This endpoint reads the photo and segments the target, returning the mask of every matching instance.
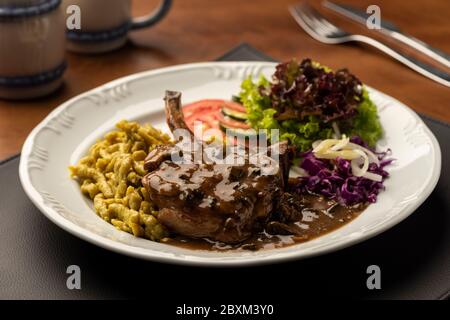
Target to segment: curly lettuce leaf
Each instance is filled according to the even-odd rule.
[[[281,140],[289,140],[290,143],[295,145],[301,150],[305,151],[311,148],[311,145],[315,140],[328,138],[332,136],[332,131],[331,127],[321,124],[316,117],[310,116],[307,121],[298,122],[293,120],[277,121],[274,117],[276,110],[272,108],[270,98],[261,96],[260,91],[268,88],[270,84],[268,80],[263,76],[255,83],[251,77],[244,80],[241,86],[241,91],[239,95],[240,100],[247,110],[249,124],[255,129],[279,129]]]
[[[357,109],[357,114],[352,120],[352,128],[349,133],[350,136],[358,136],[371,147],[375,146],[377,141],[381,138],[383,134],[383,130],[379,119],[376,106],[370,98],[367,90],[363,88],[362,100]]]
[[[277,121],[274,117],[276,110],[272,108],[270,99],[266,96],[262,96],[260,91],[269,89],[270,83],[263,75],[259,80],[253,81],[251,77],[244,80],[241,85],[241,91],[239,95],[239,99],[246,109],[248,116],[248,123],[255,129],[280,129],[280,140],[287,140],[302,151],[306,151],[310,149],[314,141],[333,137],[333,130],[330,123],[321,122],[316,116],[310,116],[301,121],[291,120]],[[351,129],[344,133],[350,136],[358,136],[371,146],[374,146],[383,134],[382,128],[379,120],[375,104],[370,100],[367,90],[363,88],[363,98],[357,109],[357,115],[351,120],[352,124]]]
[[[270,84],[268,80],[263,76],[261,76],[258,82],[254,82],[250,76],[241,83],[241,91],[239,95],[239,98],[241,102],[246,108],[248,116],[248,121],[253,128],[258,129],[269,129],[276,125],[276,121],[272,116],[277,112],[273,109],[271,109],[271,102],[269,98],[261,96],[259,89],[261,87],[268,87]]]

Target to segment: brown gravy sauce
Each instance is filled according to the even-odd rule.
[[[343,206],[333,201],[320,196],[312,195],[304,195],[308,205],[302,209],[301,216],[297,221],[292,221],[288,223],[289,226],[298,230],[297,235],[273,235],[264,230],[254,235],[241,243],[234,245],[226,244],[205,239],[196,239],[180,236],[176,236],[164,239],[164,243],[192,250],[227,251],[231,250],[244,251],[253,251],[280,248],[308,241],[340,228],[358,216],[363,211],[367,208],[366,203],[351,207]]]

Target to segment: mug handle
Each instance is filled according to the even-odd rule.
[[[160,6],[153,11],[153,12],[146,16],[135,18],[132,19],[131,29],[133,30],[140,29],[152,26],[153,25],[160,21],[168,12],[171,7],[172,3],[172,0],[162,0]]]

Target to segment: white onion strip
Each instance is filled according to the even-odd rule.
[[[337,151],[343,149],[347,146],[349,142],[349,138],[345,137],[345,134],[340,141],[339,139],[339,142],[330,148],[330,150],[335,151]]]
[[[353,149],[357,149],[361,150],[367,154],[371,163],[375,163],[379,166],[380,163],[378,158],[373,152],[368,149],[361,146],[357,144],[349,142],[346,147]]]
[[[313,150],[317,148],[320,144],[322,141],[323,140],[317,140],[313,142],[312,145]]]
[[[327,139],[322,141],[313,149],[313,153],[322,153],[326,151],[333,146],[338,143],[339,140],[335,139]]]
[[[369,160],[367,155],[363,151],[356,149],[357,150],[352,150],[357,153],[362,157],[351,160],[351,166],[353,175],[357,177],[362,177],[367,171],[369,167]],[[363,165],[362,168],[360,167],[361,161]]]
[[[352,142],[343,134],[341,139],[334,139],[318,140],[313,143],[313,152],[316,158],[323,159],[329,159],[333,160],[340,158],[347,160],[350,160],[352,174],[357,177],[363,177],[378,182],[382,182],[382,176],[368,171],[370,163],[374,163],[378,166],[381,164],[376,154],[370,150]]]
[[[382,177],[381,175],[370,172],[366,172],[363,176],[364,178],[374,181],[378,182],[382,182]]]
[[[337,123],[336,122],[332,122],[332,127],[334,131],[334,134],[336,139],[341,139],[341,133]]]

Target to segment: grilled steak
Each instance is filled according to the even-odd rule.
[[[228,151],[233,157],[241,157],[242,162],[237,162],[230,164],[225,164],[210,158],[201,157],[199,161],[191,150],[181,150],[176,146],[161,146],[153,150],[148,156],[145,162],[145,168],[150,171],[143,179],[143,183],[151,199],[159,208],[158,220],[175,233],[196,238],[207,238],[227,243],[237,243],[243,241],[260,228],[267,222],[283,191],[284,182],[287,178],[288,152],[287,143],[282,143],[269,147],[269,155],[261,156],[262,164],[255,164],[250,160],[251,155],[247,152],[243,155],[234,149],[230,151],[223,144],[209,145],[203,144],[203,147],[224,152]],[[180,94],[176,92],[166,92],[166,112],[168,124],[172,131],[179,128],[187,129],[181,109]],[[278,148],[280,156],[279,163],[268,156]],[[174,155],[183,156],[184,161],[174,161]],[[267,169],[273,170],[268,174]]]

